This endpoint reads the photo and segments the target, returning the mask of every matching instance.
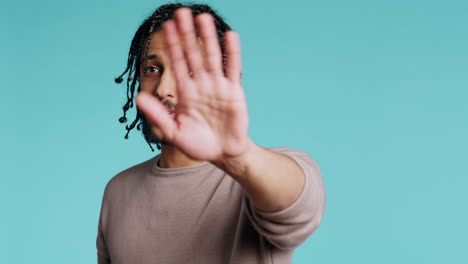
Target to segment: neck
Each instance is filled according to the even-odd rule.
[[[161,153],[159,161],[159,167],[164,168],[176,168],[190,166],[199,164],[205,162],[196,160],[190,158],[181,151],[175,147],[171,145],[167,144],[163,144],[161,149]]]

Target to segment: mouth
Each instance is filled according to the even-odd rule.
[[[176,113],[175,109],[174,109],[169,110],[168,108],[167,114],[168,112],[168,116],[172,119],[175,119],[176,115],[174,114]]]
[[[169,114],[174,114],[176,110],[176,106],[173,102],[169,101],[167,101],[163,102],[163,103],[166,109]]]

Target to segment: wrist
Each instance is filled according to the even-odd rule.
[[[221,169],[231,176],[235,178],[242,177],[243,175],[247,175],[248,170],[251,162],[252,162],[256,152],[258,152],[260,147],[253,142],[249,137],[246,143],[245,149],[239,154],[235,156],[226,156],[214,161],[211,161],[214,165]]]

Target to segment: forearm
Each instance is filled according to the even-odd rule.
[[[237,181],[244,189],[248,197],[255,207],[263,211],[278,211],[288,207],[297,200],[303,189],[305,182],[305,177],[303,171],[293,159],[285,155],[267,150],[257,145],[253,142],[249,140],[249,146],[247,151],[237,157],[223,159],[212,163],[223,170]]]

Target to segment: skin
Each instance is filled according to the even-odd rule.
[[[174,19],[165,22],[161,32],[154,32],[148,54],[151,59],[146,62],[146,70],[143,63],[140,78],[141,91],[136,98],[137,106],[151,123],[153,132],[169,143],[162,146],[160,162],[160,167],[171,168],[189,166],[205,162],[210,162],[224,171],[240,183],[254,206],[263,211],[278,211],[289,207],[298,197],[302,191],[305,181],[304,173],[295,161],[285,155],[273,152],[256,145],[248,136],[248,117],[246,101],[241,83],[241,65],[240,44],[238,34],[233,31],[225,32],[227,62],[224,73],[223,69],[221,51],[212,17],[208,13],[196,16],[194,25],[191,9],[181,8],[175,12]],[[171,114],[174,110],[164,106],[169,101],[176,105],[175,112]],[[195,26],[201,34],[198,39],[195,34]]]

